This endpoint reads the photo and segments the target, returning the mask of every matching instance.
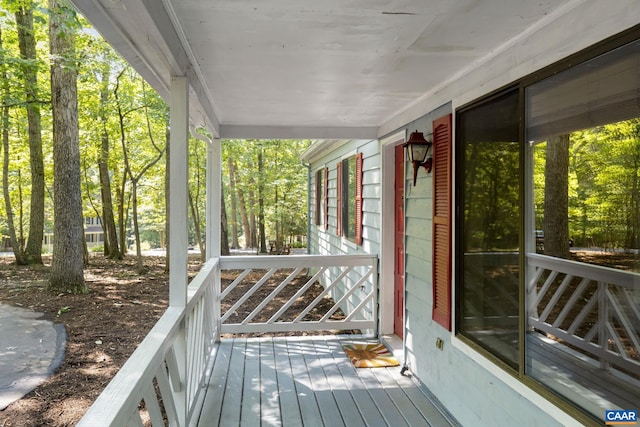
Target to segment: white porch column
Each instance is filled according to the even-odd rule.
[[[221,191],[222,187],[221,168],[222,164],[221,145],[221,140],[218,138],[214,138],[207,148],[206,199],[206,250],[208,259],[220,257],[221,253],[220,249],[221,231]],[[215,285],[213,299],[212,301],[214,322],[216,329],[216,341],[219,341],[221,324],[220,301],[219,297],[221,290],[220,270],[218,267],[214,272],[214,281]]]
[[[188,103],[188,82],[186,77],[180,77],[172,76],[170,94],[170,152],[169,171],[170,175],[169,194],[169,210],[170,214],[169,223],[170,288],[169,297],[170,306],[182,307],[186,306],[188,277],[187,265],[188,233],[188,122],[189,118]]]
[[[222,159],[221,150],[221,140],[218,138],[214,138],[207,148],[206,199],[206,243],[207,259],[220,256],[221,216],[221,191],[222,187],[221,170]]]

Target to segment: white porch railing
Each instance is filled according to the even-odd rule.
[[[213,259],[207,262],[188,287],[188,302],[185,308],[169,307],[136,350],[83,417],[78,425],[105,427],[141,426],[148,421],[154,426],[165,426],[165,416],[170,426],[189,426],[198,407],[199,395],[203,388],[208,360],[217,335],[214,318],[214,296],[215,284],[219,282],[219,259]]]
[[[640,290],[640,274],[535,254],[527,254],[527,262],[533,271],[528,282],[528,323],[530,327],[546,332],[591,355],[600,362],[601,368],[607,369],[612,365],[640,376],[640,361],[631,357],[631,353],[640,354],[640,305],[635,298]]]
[[[220,332],[285,331],[331,329],[363,329],[376,330],[377,316],[377,257],[366,255],[348,256],[287,256],[225,257],[209,260],[189,285],[186,308],[169,307],[140,345],[79,422],[78,426],[122,427],[127,426],[188,426],[196,424],[202,401],[208,365]],[[317,300],[334,291],[342,296],[320,321],[304,321],[305,314],[298,315],[293,321],[282,321],[280,317],[304,291],[322,277],[326,280],[326,287]],[[267,269],[267,273],[221,317],[219,304],[241,281],[235,281],[220,292],[220,268],[242,270],[241,277],[246,278],[252,270]],[[280,282],[264,301],[252,311],[252,315],[237,324],[223,323],[235,310],[281,269],[290,269],[286,279]],[[297,277],[308,271],[312,272],[292,298],[272,316],[271,321],[256,324],[250,322],[271,300]],[[339,307],[347,307],[355,301],[359,301],[343,320],[329,320]],[[303,312],[310,312],[318,302],[314,301]]]
[[[294,332],[316,330],[348,330],[352,329],[369,330],[375,334],[377,319],[377,257],[370,255],[292,255],[290,256],[248,256],[222,257],[220,265],[221,270],[239,270],[236,279],[222,290],[220,297],[221,302],[229,298],[230,294],[241,285],[245,286],[242,296],[234,300],[229,309],[221,314],[220,333],[275,332]],[[308,306],[297,310],[291,320],[284,320],[284,315],[292,310],[294,304],[319,280],[323,281],[324,289]],[[336,302],[317,320],[305,320],[305,316],[317,308],[319,303],[329,296]],[[257,306],[246,309],[248,300],[256,293],[261,291],[269,293]],[[275,300],[288,287],[295,287],[295,292],[287,300],[280,303]],[[332,318],[339,308],[345,313],[345,318],[338,320]],[[261,321],[253,320],[261,315],[265,319]],[[255,278],[249,282],[249,277]]]

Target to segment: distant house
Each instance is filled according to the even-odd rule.
[[[86,217],[84,220],[85,238],[87,246],[89,249],[96,246],[104,245],[104,232],[101,223],[101,219],[98,217]],[[52,252],[53,248],[53,232],[49,230],[45,232],[43,245],[45,250],[48,252]]]
[[[98,217],[86,217],[85,220],[85,238],[88,248],[104,244],[104,231],[101,224],[101,219]]]

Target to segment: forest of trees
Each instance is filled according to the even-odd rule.
[[[84,285],[77,272],[88,259],[87,247],[83,243],[83,218],[99,218],[104,230],[104,246],[97,248],[110,258],[122,259],[132,247],[137,253],[142,272],[141,250],[165,246],[166,226],[165,174],[169,137],[167,104],[90,26],[65,0],[0,0],[0,110],[2,133],[1,157],[3,162],[0,228],[3,249],[13,249],[17,264],[41,264],[45,237],[64,235],[67,239],[54,238],[51,287],[66,286],[64,291],[84,292]],[[307,213],[307,170],[298,157],[308,146],[308,141],[259,140],[253,141],[223,141],[223,230],[228,230],[228,246],[265,249],[265,241],[292,242],[295,236],[306,235]],[[206,143],[193,137],[190,141],[190,241],[204,252]]]
[[[575,246],[588,247],[640,249],[640,119],[632,119],[568,134],[567,213],[569,237]],[[548,142],[536,146],[534,153],[534,177],[536,216],[536,227],[543,230],[545,211],[544,195],[545,183],[545,159],[549,152]]]
[[[640,249],[640,118],[625,121],[595,127],[552,137],[547,141],[536,143],[533,152],[533,187],[535,227],[544,238],[544,254],[568,258],[570,243],[577,247],[634,250]],[[520,201],[519,146],[513,143],[478,142],[470,145],[465,152],[467,163],[465,171],[465,251],[511,251],[519,246],[520,217],[517,213]]]

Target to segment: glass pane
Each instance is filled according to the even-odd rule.
[[[463,229],[462,284],[457,287],[461,295],[460,304],[459,331],[511,366],[517,369],[519,358],[519,242],[520,222],[519,209],[520,181],[519,174],[520,160],[518,117],[518,91],[514,91],[461,114],[459,118],[462,138],[464,160],[462,165],[463,197]]]
[[[348,228],[347,233],[347,237],[352,240],[355,238],[356,220],[356,160],[355,156],[348,159],[348,179],[349,195],[348,199],[349,210],[347,218]]]
[[[528,324],[525,346],[525,373],[601,420],[606,409],[637,409],[640,380],[640,268],[638,253],[640,246],[640,85],[640,44],[636,42],[594,59],[526,89],[527,134],[531,150],[531,213],[535,231],[526,236],[536,242],[527,244],[527,290]]]
[[[315,187],[316,191],[315,198],[315,214],[316,218],[315,225],[322,225],[324,218],[324,190],[323,186],[324,182],[324,170],[322,169],[316,172],[316,183]]]

